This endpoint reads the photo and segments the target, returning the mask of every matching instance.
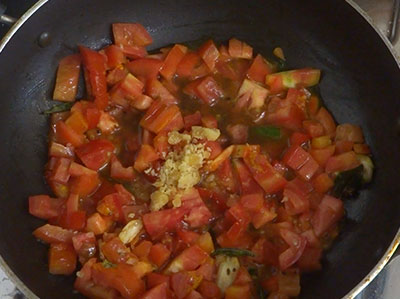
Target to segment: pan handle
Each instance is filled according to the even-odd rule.
[[[6,9],[6,6],[2,3],[0,1],[0,23],[2,23],[11,26],[17,21],[17,19],[12,17],[5,14],[4,13]]]

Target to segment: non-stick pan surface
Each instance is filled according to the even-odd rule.
[[[35,240],[30,232],[44,222],[30,216],[27,211],[27,196],[48,192],[42,175],[47,155],[48,118],[40,113],[51,105],[50,101],[57,64],[60,58],[77,50],[77,43],[98,49],[111,42],[110,24],[114,22],[139,22],[147,27],[154,39],[153,49],[172,43],[211,37],[218,41],[225,41],[233,36],[248,42],[258,52],[269,54],[276,45],[284,49],[289,67],[311,66],[322,69],[323,74],[320,91],[326,105],[339,122],[349,122],[361,125],[374,155],[376,173],[372,184],[355,199],[346,202],[347,217],[340,235],[324,260],[322,271],[306,276],[302,279],[302,298],[339,298],[348,293],[371,271],[388,248],[396,234],[400,224],[400,187],[399,178],[400,160],[398,156],[400,141],[395,129],[400,112],[400,71],[390,51],[372,27],[346,1],[320,0],[211,1],[197,0],[174,1],[78,0],[52,0],[42,6],[13,36],[0,55],[0,254],[17,277],[40,298],[69,298],[78,297],[72,290],[73,277],[52,276],[47,273],[47,248]],[[41,32],[48,32],[52,40],[47,47],[39,47],[37,38]]]

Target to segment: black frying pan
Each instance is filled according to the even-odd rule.
[[[139,22],[148,28],[155,42],[151,47],[156,48],[172,43],[195,40],[205,37],[212,37],[218,41],[224,41],[234,36],[251,44],[257,52],[270,53],[275,46],[283,47],[288,60],[288,68],[310,66],[322,69],[323,74],[320,91],[327,106],[339,122],[349,122],[361,125],[374,155],[376,174],[372,184],[355,199],[346,202],[347,219],[339,237],[324,259],[322,271],[302,277],[302,298],[338,298],[346,295],[353,296],[384,264],[383,256],[388,258],[399,242],[400,210],[399,155],[400,139],[396,132],[397,121],[400,116],[400,70],[391,52],[377,33],[353,7],[344,1],[322,0],[217,1],[193,0],[163,1],[85,0],[41,0],[42,6],[29,18],[18,23],[19,30],[7,36],[0,47],[0,132],[2,143],[0,149],[0,254],[19,281],[19,287],[29,296],[35,294],[41,298],[71,298],[80,296],[72,293],[73,277],[49,276],[47,269],[47,249],[33,238],[31,231],[43,223],[27,214],[27,195],[49,192],[42,175],[47,155],[48,118],[40,113],[51,105],[50,101],[57,65],[60,58],[77,50],[77,43],[97,49],[111,42],[110,24],[114,22]],[[52,39],[45,48],[38,45],[37,38],[41,32],[48,32]],[[371,274],[363,281],[373,268]]]

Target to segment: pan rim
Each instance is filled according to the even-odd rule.
[[[356,297],[380,272],[389,261],[400,244],[400,228],[399,228],[393,240],[388,248],[385,252],[382,257],[370,272],[351,290],[342,298],[351,299]],[[0,41],[0,55],[9,42],[27,20],[45,4],[50,0],[40,0],[32,6],[28,11],[23,14],[20,18]],[[380,37],[390,52],[394,60],[397,64],[398,68],[400,68],[400,59],[389,40],[378,28],[367,14],[361,8],[361,7],[352,0],[346,0],[346,2],[364,18]],[[39,298],[20,280],[10,268],[1,255],[0,256],[0,267],[20,291],[28,298]]]

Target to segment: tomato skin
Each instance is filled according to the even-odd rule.
[[[73,247],[69,244],[65,243],[51,243],[49,251],[49,271],[51,274],[62,275],[69,275],[74,272],[76,267],[77,257]]]
[[[295,263],[296,263],[303,253],[305,248],[307,244],[307,240],[305,238],[290,230],[281,228],[280,233],[281,236],[290,247],[283,252],[279,256],[279,265],[282,270],[285,270]]]
[[[64,199],[51,198],[47,195],[38,195],[34,196],[29,196],[29,213],[34,216],[43,219],[48,219],[59,216],[62,204],[64,203]]]
[[[53,94],[53,99],[58,101],[71,102],[75,100],[76,96],[80,70],[81,60],[81,56],[78,54],[65,57],[60,60],[57,72],[56,82]]]
[[[77,155],[87,167],[93,170],[97,171],[101,168],[106,164],[107,164],[110,158],[111,154],[115,149],[115,146],[109,141],[105,139],[96,139],[98,140],[93,140],[88,143],[77,148],[75,151]]]
[[[119,45],[132,46],[145,46],[149,45],[154,41],[146,29],[142,24],[136,23],[113,23],[112,28],[115,44]]]
[[[104,110],[108,105],[109,97],[107,91],[107,85],[105,73],[105,61],[104,57],[100,54],[83,46],[78,46],[82,57],[82,61],[86,71],[88,74],[88,79],[90,83],[91,94],[94,96],[96,105],[100,110]],[[89,89],[88,85],[86,89]]]

